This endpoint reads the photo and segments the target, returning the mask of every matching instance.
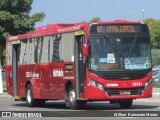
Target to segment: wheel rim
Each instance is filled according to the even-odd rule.
[[[32,100],[31,95],[31,91],[30,88],[27,92],[27,99],[28,103],[31,103],[31,98]]]
[[[72,105],[76,104],[75,103],[75,91],[73,90],[71,90],[69,94],[69,100]]]

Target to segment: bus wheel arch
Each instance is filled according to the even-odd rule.
[[[76,110],[74,109],[80,109],[86,102],[87,101],[77,100],[76,97],[76,92],[74,87],[71,81],[69,81],[66,83],[65,90],[65,97],[66,107],[70,107],[68,108]]]
[[[66,104],[66,107],[70,107],[68,95],[68,91],[71,85],[72,86],[73,86],[71,81],[69,80],[68,80],[65,85],[65,96],[64,96]]]
[[[27,87],[30,83],[31,86],[31,82],[29,81],[27,81],[25,85],[25,91]]]
[[[32,85],[30,81],[27,81],[26,84],[25,89],[26,93],[25,91],[26,95],[26,100],[27,104],[29,107],[33,107],[37,106],[40,107],[44,107],[45,105],[45,101],[47,100],[43,99],[35,99],[33,93]]]
[[[69,80],[68,80],[65,85],[65,91],[68,91],[70,86],[73,86],[72,82]]]

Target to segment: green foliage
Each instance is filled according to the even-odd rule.
[[[93,22],[91,23],[96,22],[102,21],[100,19],[100,18],[101,17],[95,17],[91,19],[90,22]]]
[[[160,64],[160,20],[155,20],[157,19],[148,18],[150,19],[146,19],[145,21],[148,25],[150,30],[151,41],[152,53],[152,65],[154,66]]]
[[[0,67],[3,67],[4,69],[5,63],[5,49],[2,49],[0,45],[0,58],[1,56],[0,61]]]
[[[34,30],[35,23],[41,21],[42,21],[45,16],[45,14],[43,13],[37,13],[31,16],[29,14],[32,8],[31,6],[33,2],[33,0],[0,0],[0,48],[3,49],[5,48],[5,41],[6,37],[15,35],[27,33]],[[3,54],[3,53],[0,53],[2,59],[4,57]],[[4,51],[2,50],[0,50],[0,52]]]
[[[5,43],[4,40],[7,36],[21,34],[26,33],[31,31],[35,29],[34,28],[35,23],[41,21],[45,16],[45,14],[43,13],[37,13],[32,16],[29,15],[30,12],[32,8],[31,7],[33,0],[0,0],[0,34],[1,32],[0,37],[1,45],[3,45],[4,47]]]
[[[146,19],[145,22],[149,25],[150,31],[151,41],[151,45],[153,49],[160,49],[160,20],[158,20],[150,18],[151,19]]]
[[[81,23],[87,23],[87,21],[86,20],[82,20]]]
[[[152,52],[152,66],[159,65],[160,63],[160,49],[152,49],[151,54]]]

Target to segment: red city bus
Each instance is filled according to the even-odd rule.
[[[39,105],[44,105],[47,100],[65,100],[66,106],[76,110],[88,101],[110,101],[110,103],[119,103],[121,108],[130,108],[132,105],[133,99],[142,98],[147,98],[152,96],[152,82],[151,59],[150,37],[147,24],[138,22],[131,22],[123,20],[116,20],[109,22],[88,23],[76,24],[57,24],[49,25],[37,28],[34,32],[26,34],[9,37],[6,41],[6,78],[7,92],[17,100],[27,101],[28,106],[32,107]]]

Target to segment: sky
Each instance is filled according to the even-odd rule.
[[[43,12],[47,15],[46,16],[43,20],[44,21],[36,23],[36,27],[43,26],[48,25],[46,24],[66,23],[78,23],[82,21],[89,21],[94,17],[99,17],[102,21],[123,20],[136,21],[149,18],[158,19],[160,19],[160,0],[34,0],[33,4],[32,5],[32,9],[29,15],[33,15],[34,13]]]

